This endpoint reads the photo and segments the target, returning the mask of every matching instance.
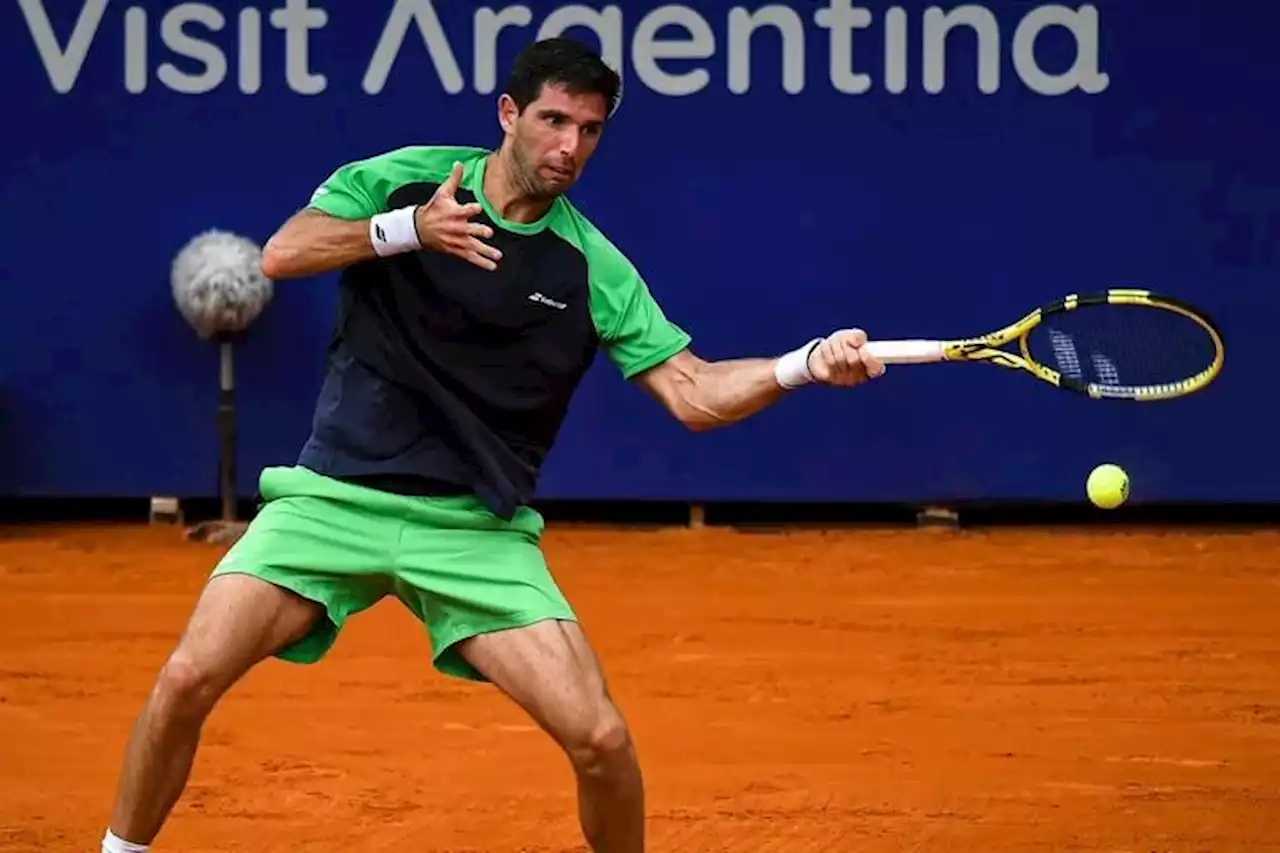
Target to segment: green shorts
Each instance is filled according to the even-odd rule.
[[[298,663],[316,663],[329,651],[347,618],[394,594],[424,623],[431,641],[433,663],[442,673],[475,681],[488,681],[456,653],[455,645],[468,637],[551,619],[575,621],[575,615],[550,574],[539,544],[545,523],[537,511],[523,506],[509,523],[492,514],[474,496],[414,497],[397,495],[335,480],[301,467],[269,467],[261,473],[259,488],[262,506],[243,536],[230,548],[212,574],[242,573],[258,577],[323,605],[328,613],[307,636],[279,651],[276,657]]]

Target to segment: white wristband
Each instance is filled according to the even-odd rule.
[[[422,248],[417,232],[416,221],[416,206],[410,206],[375,215],[370,219],[369,232],[371,243],[375,253],[382,258],[410,251],[416,251]]]
[[[786,389],[793,389],[814,382],[814,378],[808,367],[808,358],[813,349],[825,339],[816,337],[798,349],[785,354],[777,359],[774,366],[774,375],[779,385]]]

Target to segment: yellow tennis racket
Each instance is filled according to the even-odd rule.
[[[912,364],[942,362],[980,362],[1024,371],[1059,388],[1099,399],[1150,401],[1177,398],[1203,389],[1221,373],[1224,357],[1223,337],[1214,322],[1199,310],[1179,300],[1141,289],[1113,289],[1093,294],[1071,295],[1040,307],[1002,329],[979,337],[950,340],[895,340],[870,342],[867,349],[887,364]],[[1018,352],[1003,348],[1017,340]]]

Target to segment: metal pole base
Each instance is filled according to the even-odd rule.
[[[187,541],[206,542],[212,544],[231,544],[240,538],[248,527],[247,522],[220,519],[198,523],[187,530],[186,537]]]

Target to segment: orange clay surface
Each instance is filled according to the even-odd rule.
[[[723,529],[632,531],[551,526],[545,544],[557,576],[582,616],[637,741],[648,782],[651,850],[749,852],[1053,851],[1260,853],[1280,850],[1280,533],[852,530],[749,534]],[[310,668],[269,660],[227,695],[208,722],[189,787],[155,846],[158,851],[580,851],[570,770],[557,748],[491,687],[449,680],[430,669],[423,630],[389,599],[351,622],[328,659]],[[222,546],[186,543],[176,527],[44,527],[0,531],[0,851],[98,851],[127,730]]]

